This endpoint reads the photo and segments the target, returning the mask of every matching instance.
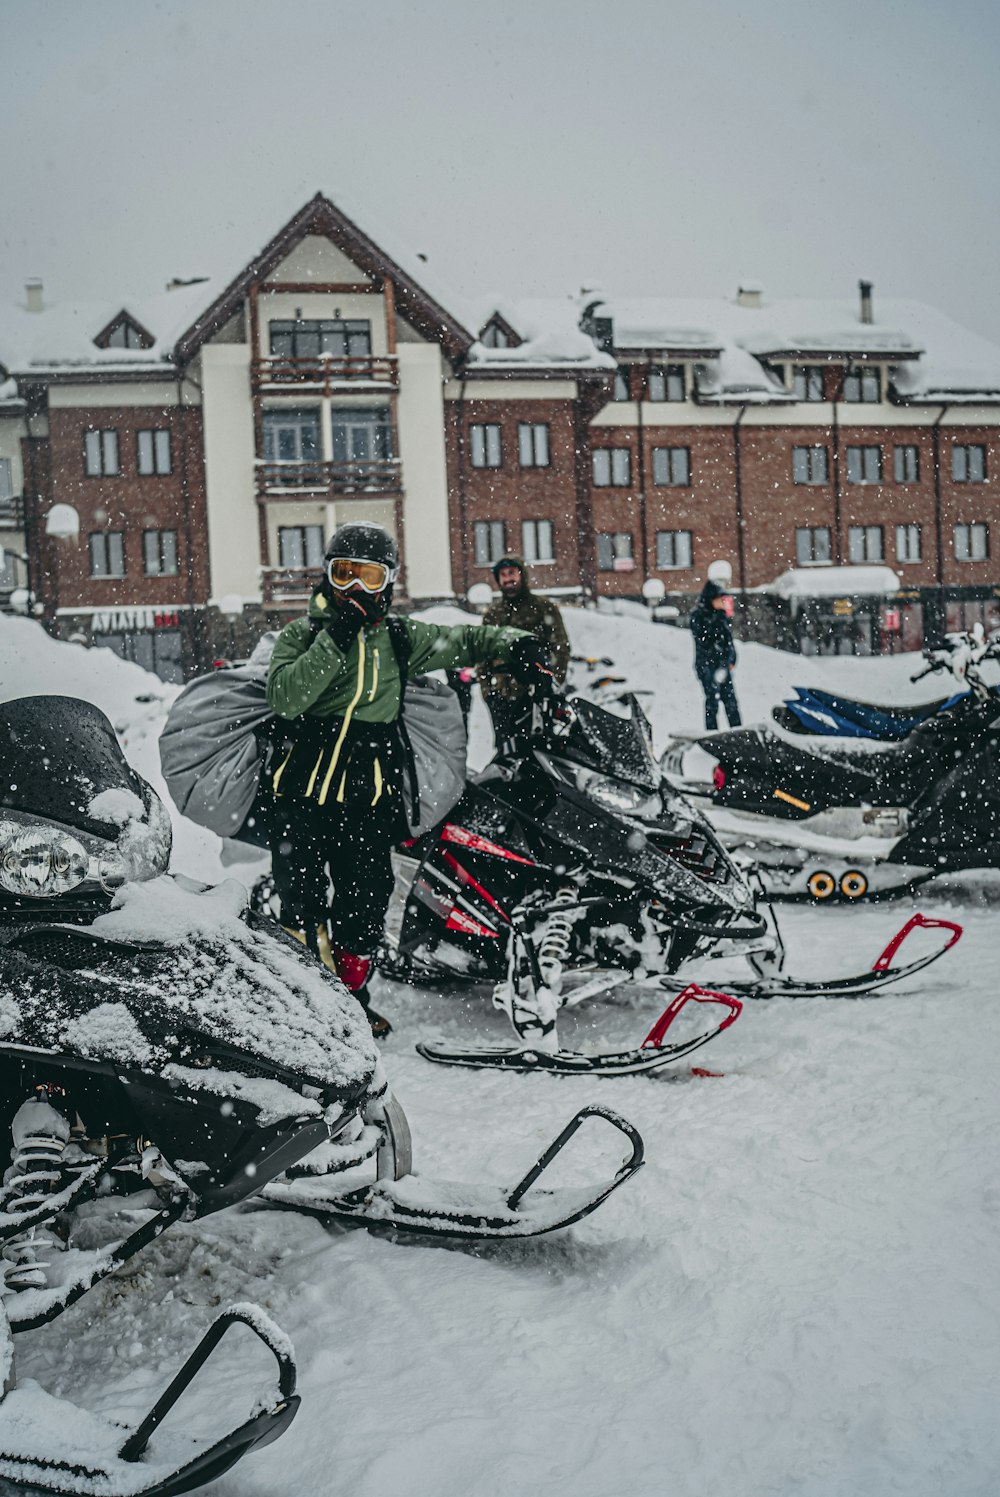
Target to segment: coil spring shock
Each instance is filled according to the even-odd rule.
[[[48,1102],[46,1089],[40,1088],[36,1095],[22,1104],[11,1123],[12,1140],[11,1165],[3,1175],[3,1213],[14,1218],[43,1206],[61,1178],[64,1152],[70,1137],[70,1123]],[[52,1236],[43,1227],[34,1226],[5,1242],[2,1252],[0,1295],[45,1286],[49,1252],[53,1246]]]
[[[537,943],[538,964],[545,984],[554,992],[558,992],[561,985],[563,967],[571,952],[572,930],[576,912],[572,916],[568,912],[569,908],[577,903],[578,892],[574,884],[566,883],[558,889],[552,901],[555,905],[566,907],[566,912],[555,910],[550,913],[541,930]]]

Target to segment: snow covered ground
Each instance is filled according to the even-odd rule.
[[[218,1497],[349,1492],[355,1497],[510,1497],[511,1492],[579,1497],[869,1497],[994,1497],[1000,1454],[995,1408],[1000,1342],[1000,1179],[997,1172],[999,1009],[995,952],[1000,912],[989,883],[966,885],[922,894],[918,906],[963,922],[966,936],[953,953],[906,986],[867,1001],[749,1003],[740,1021],[696,1058],[719,1075],[605,1080],[514,1076],[433,1068],[414,1055],[414,1040],[436,1031],[482,1041],[505,1036],[483,993],[458,999],[386,984],[379,1001],[397,1026],[384,1048],[388,1072],[413,1126],[416,1169],[429,1176],[513,1182],[578,1106],[595,1099],[622,1111],[645,1135],[648,1165],[592,1217],[568,1231],[535,1242],[451,1247],[390,1238],[271,1211],[229,1211],[195,1226],[178,1226],[48,1328],[18,1339],[19,1372],[89,1407],[134,1421],[223,1302],[256,1298],[293,1337],[304,1407],[288,1435],[207,1490]],[[160,785],[155,742],[172,689],[106,653],[51,643],[33,623],[0,617],[0,698],[47,690],[88,697],[110,714],[138,770]],[[636,618],[569,613],[571,636],[579,653],[610,656],[632,684],[651,688],[650,712],[659,742],[672,727],[698,727],[701,702],[685,633]],[[881,700],[936,696],[935,683],[908,684],[919,659],[806,661],[749,645],[742,650],[736,683],[748,718],[761,717],[792,682],[809,682]],[[854,969],[870,961],[914,905],[788,909],[782,918],[794,967],[810,972]],[[636,988],[578,1013],[563,1039],[614,1047],[640,1040],[660,1010],[655,992]],[[174,867],[213,881],[222,875],[217,839],[185,822],[176,824]],[[566,1161],[565,1172],[605,1173],[617,1160],[613,1141],[595,1128]],[[230,1396],[234,1379],[224,1360],[209,1366],[192,1420]],[[477,713],[472,756],[488,755],[486,725]]]

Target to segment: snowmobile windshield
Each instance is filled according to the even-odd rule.
[[[576,717],[568,737],[560,747],[559,752],[576,763],[597,769],[652,791],[659,789],[661,775],[652,750],[648,721],[633,697],[628,699],[629,713],[627,717],[616,715],[584,699],[576,698],[573,704]]]
[[[169,822],[161,802],[149,785],[127,764],[110,720],[94,705],[83,700],[61,696],[31,696],[0,704],[0,807],[67,826],[119,845],[127,839],[136,877],[166,870],[170,847]]]

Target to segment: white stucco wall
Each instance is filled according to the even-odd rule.
[[[397,414],[404,489],[404,539],[409,593],[413,597],[441,596],[452,593],[449,544],[442,363],[439,347],[435,345],[404,344],[398,348],[400,383]]]
[[[88,407],[175,407],[178,403],[176,378],[161,381],[131,381],[102,384],[95,382],[87,384],[53,384],[48,391],[50,408],[65,409]],[[183,399],[185,405],[196,404],[198,400],[197,388],[188,381],[184,386]]]
[[[272,281],[304,282],[311,280],[332,284],[357,284],[370,282],[371,277],[363,271],[326,237],[317,235],[307,235],[269,276]]]
[[[211,597],[218,598],[235,594],[252,601],[260,599],[258,515],[254,479],[254,437],[249,375],[250,351],[248,345],[206,345],[202,355],[202,379],[204,395],[204,428]]]

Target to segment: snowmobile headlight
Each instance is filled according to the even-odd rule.
[[[109,891],[125,882],[125,867],[115,855],[96,858],[74,837],[60,829],[1,821],[0,826],[0,886],[13,895],[33,897],[57,897],[87,882],[98,884]]]
[[[640,787],[619,780],[603,778],[594,778],[585,785],[586,793],[605,809],[645,819],[657,819],[663,807],[658,793],[651,794]]]

